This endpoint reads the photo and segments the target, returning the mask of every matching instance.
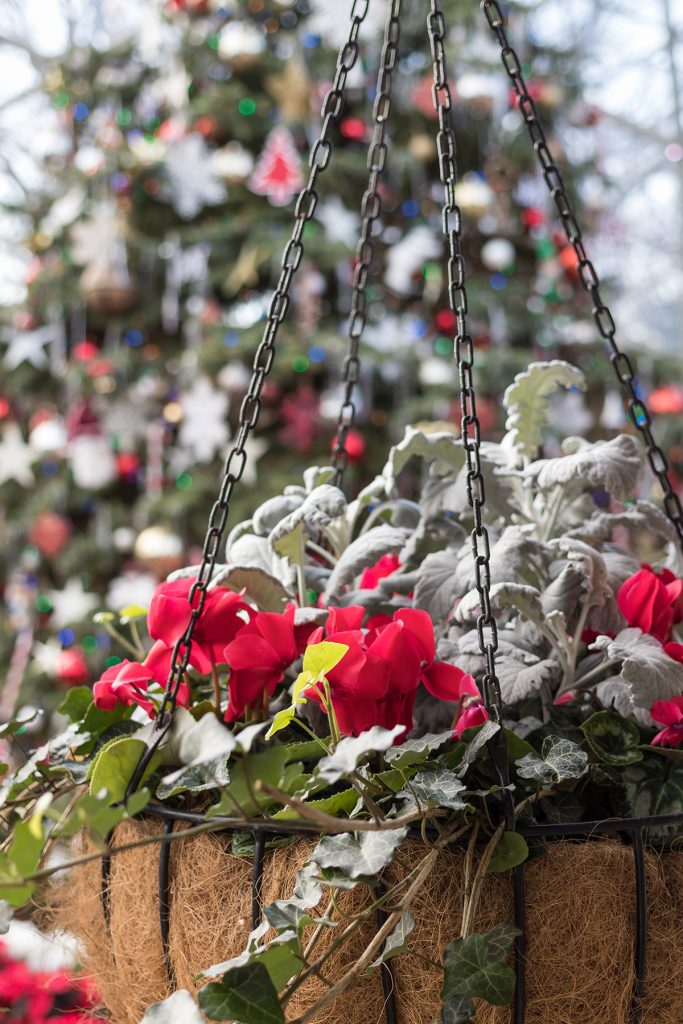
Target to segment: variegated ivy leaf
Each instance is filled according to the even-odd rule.
[[[550,399],[560,388],[586,390],[586,381],[584,375],[579,369],[568,363],[560,360],[554,360],[547,362],[531,362],[526,370],[516,375],[511,385],[506,389],[503,400],[508,413],[505,426],[508,432],[502,444],[513,446],[523,458],[535,459],[542,442],[542,429],[547,422]]]
[[[602,682],[601,699],[610,696],[609,703],[622,713],[632,713],[639,709],[647,712],[656,700],[668,700],[683,693],[683,665],[669,657],[660,643],[654,638],[634,627],[621,630],[614,639],[604,636],[597,637],[590,650],[605,650],[609,661],[621,661],[620,674],[609,681],[613,684],[608,692],[605,688],[608,681]],[[617,686],[620,680],[628,689]],[[579,676],[576,683],[581,686],[581,680]]]
[[[408,532],[385,523],[373,528],[362,534],[348,546],[339,559],[326,584],[325,595],[327,601],[331,600],[362,573],[365,568],[375,565],[383,555],[400,551],[406,540]]]
[[[543,742],[541,756],[530,753],[516,761],[517,771],[520,777],[534,781],[540,786],[557,784],[564,781],[583,777],[587,768],[588,756],[575,742],[556,736],[547,736]]]
[[[408,827],[377,831],[365,831],[353,834],[345,833],[335,836],[324,836],[309,858],[324,869],[333,869],[355,880],[362,878],[375,878],[391,861],[396,851],[408,833]]]
[[[511,1002],[515,985],[515,971],[505,963],[506,957],[511,953],[515,937],[521,933],[513,925],[499,924],[487,933],[471,935],[465,939],[453,940],[446,948],[444,955],[444,983],[441,995],[445,1004],[456,998],[479,998],[495,1005],[506,1005]]]
[[[332,754],[321,759],[318,765],[317,773],[320,778],[329,783],[333,783],[353,772],[365,755],[375,751],[383,752],[389,750],[398,736],[402,735],[406,730],[405,725],[396,725],[390,731],[377,725],[355,737],[346,737],[340,741]]]
[[[643,450],[637,439],[630,435],[619,435],[613,439],[590,444],[578,438],[569,438],[561,445],[566,453],[563,457],[538,460],[527,467],[522,474],[528,480],[533,480],[541,490],[546,491],[558,486],[564,487],[575,485],[583,490],[606,490],[614,499],[621,500],[632,495],[643,467]]]
[[[411,738],[400,744],[392,747],[386,752],[386,760],[391,763],[393,767],[404,768],[421,763],[429,758],[430,754],[439,749],[451,740],[453,735],[453,729],[437,733],[428,733],[416,738]]]
[[[405,789],[397,795],[413,801],[421,807],[446,807],[453,810],[463,810],[468,806],[467,802],[463,797],[466,787],[449,767],[434,770],[422,771],[415,775]]]
[[[416,925],[415,920],[409,910],[403,910],[399,923],[387,938],[380,956],[367,967],[367,973],[372,974],[386,961],[402,953],[407,949],[409,937]]]

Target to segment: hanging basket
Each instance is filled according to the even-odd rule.
[[[529,862],[503,875],[487,875],[477,914],[478,931],[513,918],[521,934],[515,949],[516,988],[513,1008],[478,1005],[478,1024],[680,1024],[683,1019],[683,964],[680,922],[683,909],[683,852],[660,853],[644,848],[645,830],[654,825],[682,825],[683,814],[655,818],[524,826],[517,831],[540,844]],[[312,847],[311,833],[254,825],[255,860],[232,855],[230,831],[144,846],[105,859],[104,890],[97,860],[72,874],[58,899],[60,923],[83,941],[85,967],[92,972],[115,1024],[138,1024],[147,1006],[181,987],[196,991],[199,972],[241,953],[263,905],[291,895],[294,879]],[[369,4],[356,1],[349,38],[341,50],[333,87],[323,105],[323,131],[311,154],[309,179],[296,206],[295,223],[254,365],[254,375],[240,413],[240,427],[211,516],[201,564],[189,596],[192,612],[187,630],[175,644],[167,690],[156,720],[157,729],[134,773],[127,793],[137,788],[172,723],[179,688],[190,661],[193,635],[210,584],[233,493],[246,465],[246,443],[259,418],[263,383],[273,363],[278,330],[288,311],[290,282],[303,257],[302,234],[317,205],[316,178],[328,165],[332,148],[328,131],[341,115],[345,82],[358,54],[357,35]],[[450,122],[452,103],[445,66],[443,16],[433,0],[428,25],[434,68],[434,99],[438,120],[437,147],[444,191],[443,228],[449,245],[448,295],[457,322],[456,349],[463,409],[462,440],[465,452],[476,584],[482,612],[477,621],[480,651],[487,663],[482,688],[490,719],[500,724],[503,710],[495,663],[498,635],[491,609],[488,533],[482,521],[484,490],[472,372],[474,344],[466,325],[467,304],[460,242],[461,218],[455,199],[455,143]],[[440,1017],[443,949],[459,936],[466,854],[453,846],[440,853],[436,868],[412,908],[417,924],[409,949],[396,963],[359,978],[355,989],[319,1011],[318,1024],[431,1024]],[[651,435],[649,417],[637,392],[631,363],[615,344],[613,317],[600,298],[598,277],[585,252],[580,231],[524,81],[519,61],[506,38],[501,12],[494,0],[483,2],[548,185],[575,253],[581,282],[593,299],[593,314],[627,398],[630,417],[644,440],[651,467],[664,487],[666,512],[683,541],[683,511],[668,478],[668,462]],[[354,278],[348,354],[343,367],[344,395],[333,458],[334,482],[340,486],[347,459],[346,440],[354,421],[353,393],[359,370],[358,347],[365,320],[365,286],[372,257],[373,226],[382,208],[377,186],[386,156],[384,133],[389,107],[389,85],[396,58],[400,3],[393,0],[387,25],[375,110],[375,129],[369,153],[370,177],[362,208],[363,219]],[[325,964],[326,979],[307,980],[287,1003],[287,1019],[298,1020],[353,963],[373,935],[371,926]],[[164,808],[143,819],[118,826],[112,838],[113,847],[205,819]],[[500,781],[498,810],[509,831],[517,829],[504,739],[501,730],[488,747]],[[390,885],[416,864],[422,841],[413,837],[405,842],[381,882]],[[370,892],[362,885],[338,898],[338,910],[357,909]]]
[[[528,863],[525,870],[527,941],[526,953],[526,1024],[628,1024],[640,1010],[642,1024],[679,1024],[683,1018],[683,960],[680,956],[680,923],[683,912],[683,852],[644,852],[642,864],[650,911],[645,927],[647,951],[644,998],[634,998],[638,986],[636,957],[638,924],[636,871],[633,847],[611,834],[597,835],[591,842],[554,841]],[[252,925],[252,860],[231,854],[229,833],[196,836],[170,844],[167,887],[159,896],[159,847],[155,844],[114,855],[108,892],[109,926],[100,899],[100,865],[97,861],[75,870],[57,895],[56,919],[82,942],[84,968],[93,975],[114,1024],[139,1024],[147,1006],[166,997],[176,987],[197,990],[196,975],[215,963],[241,954]],[[320,1011],[314,1020],[322,1024],[373,1024],[387,1019],[405,1024],[430,1024],[439,1017],[443,974],[439,966],[445,945],[459,934],[463,887],[463,851],[443,851],[429,883],[412,909],[417,922],[410,950],[401,956],[392,974],[363,975],[354,989]],[[259,890],[262,904],[290,897],[297,871],[303,866],[315,842],[309,837],[293,837],[291,843],[264,851]],[[510,873],[487,876],[476,919],[476,929],[484,931],[513,916],[513,883]],[[325,976],[332,984],[354,961],[373,936],[369,925],[326,964]],[[413,868],[425,845],[417,838],[405,842],[385,876],[389,886]],[[113,847],[163,832],[163,822],[149,818],[117,826]],[[287,1019],[296,1019],[325,992],[325,984],[315,978],[302,986],[289,1003]],[[476,1014],[477,1024],[510,1024],[513,1010],[481,1003]],[[361,886],[340,900],[340,912],[359,909],[369,897],[368,887]],[[167,976],[160,918],[164,900],[168,899],[168,956],[175,982]],[[392,988],[395,1006],[391,1017],[384,1016]]]

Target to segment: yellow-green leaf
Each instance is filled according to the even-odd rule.
[[[304,657],[303,664],[304,671],[315,677],[322,677],[332,670],[342,659],[349,649],[348,645],[329,641],[323,642],[307,647]]]
[[[124,624],[140,618],[146,617],[148,613],[147,609],[139,605],[132,604],[125,607],[119,612],[120,621]]]

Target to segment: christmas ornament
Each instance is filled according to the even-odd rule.
[[[199,377],[193,385],[191,390],[186,391],[180,399],[182,415],[178,441],[189,461],[208,462],[217,454],[221,454],[229,438],[229,432],[226,420],[229,404],[227,396],[215,388],[208,377]]]
[[[58,682],[65,687],[77,686],[86,684],[90,678],[90,674],[86,660],[82,652],[75,650],[61,650],[56,658],[55,673]]]
[[[262,439],[257,437],[252,434],[248,439],[244,447],[246,455],[246,462],[243,474],[241,480],[246,487],[254,487],[258,482],[258,463],[261,457],[268,452],[269,446],[267,442]]]
[[[48,454],[61,453],[66,445],[66,432],[62,417],[47,411],[43,416],[32,418],[29,434],[29,443],[39,454]]]
[[[67,457],[76,485],[86,490],[97,491],[106,487],[116,478],[116,465],[109,439],[103,432],[99,417],[89,402],[82,400],[73,407],[67,416],[67,430],[69,438],[67,445]]]
[[[86,592],[80,579],[74,577],[69,579],[61,590],[54,590],[48,591],[48,596],[52,606],[50,623],[53,628],[58,629],[73,623],[79,623],[89,619],[92,614],[100,605],[100,598],[95,594]]]
[[[88,308],[91,312],[108,316],[123,316],[137,304],[138,294],[134,287],[126,266],[121,262],[93,264],[85,270],[81,278],[81,288]]]
[[[487,269],[497,271],[501,271],[509,268],[514,265],[516,252],[513,244],[506,239],[502,238],[489,239],[482,247],[480,254],[482,262]]]
[[[291,133],[285,126],[279,125],[270,132],[249,181],[249,188],[256,194],[266,196],[273,207],[287,205],[293,196],[303,185],[300,159]]]
[[[359,215],[354,211],[346,207],[337,196],[334,196],[319,204],[316,213],[316,219],[324,227],[327,238],[331,241],[341,243],[350,249],[354,248],[358,239],[360,222]]]
[[[456,201],[464,215],[477,218],[483,216],[492,206],[495,196],[494,192],[482,178],[476,175],[469,175],[458,182],[455,188]]]
[[[672,385],[666,385],[652,391],[649,397],[649,405],[650,411],[658,415],[680,415],[683,411],[683,388]]]
[[[408,150],[411,156],[423,163],[427,163],[436,158],[437,153],[435,141],[433,137],[426,133],[419,133],[412,136],[408,144]]]
[[[385,284],[393,291],[400,295],[409,295],[415,293],[418,276],[425,262],[436,258],[441,252],[441,243],[432,229],[426,226],[419,226],[406,233],[402,239],[388,248],[386,259]]]
[[[254,160],[250,152],[238,142],[232,141],[215,151],[211,157],[212,168],[217,175],[229,184],[242,184],[253,170]]]
[[[159,582],[159,575],[130,569],[125,571],[119,576],[112,580],[106,595],[105,603],[107,607],[115,612],[119,612],[132,605],[136,605],[148,608],[155,590]]]
[[[24,362],[29,362],[35,369],[45,369],[48,365],[48,357],[44,347],[54,340],[59,329],[56,325],[47,325],[33,330],[20,330],[10,338],[5,332],[3,339],[8,345],[3,360],[5,367],[9,370],[15,369]]]
[[[250,381],[250,374],[246,366],[241,361],[235,360],[231,360],[224,365],[217,375],[217,382],[221,388],[230,394],[241,393],[245,393]]]
[[[134,554],[136,559],[146,568],[155,573],[158,578],[165,577],[184,564],[184,550],[181,538],[168,527],[161,525],[154,525],[142,530],[134,544]]]
[[[219,35],[218,42],[218,54],[225,60],[240,68],[248,67],[264,52],[266,45],[264,31],[252,23],[245,21],[231,21],[224,26]]]
[[[72,250],[74,261],[84,267],[80,285],[88,307],[92,312],[108,315],[122,315],[133,307],[138,297],[129,273],[125,241],[125,224],[115,205],[108,201],[95,207],[89,219],[75,224],[71,229],[73,244]]]
[[[70,521],[65,517],[51,510],[44,510],[34,521],[28,532],[28,539],[46,558],[51,559],[55,558],[63,548],[70,536],[72,527]]]
[[[270,75],[265,78],[265,88],[276,104],[280,117],[287,123],[304,121],[310,112],[311,100],[311,85],[308,75],[306,66],[298,53],[285,62],[284,70],[279,74]]]
[[[166,181],[162,194],[183,220],[192,220],[205,207],[222,203],[227,195],[225,187],[216,174],[205,140],[199,133],[192,133],[169,146],[162,166]]]
[[[277,435],[280,443],[300,454],[306,454],[311,450],[322,425],[320,410],[320,395],[307,384],[301,384],[293,395],[284,397],[281,406],[281,419],[283,426]]]
[[[13,481],[24,487],[31,487],[34,482],[34,475],[30,466],[36,461],[39,453],[29,444],[24,441],[20,428],[17,424],[10,423],[2,430],[0,445],[0,485],[9,481]]]

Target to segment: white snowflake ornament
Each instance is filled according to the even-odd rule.
[[[187,221],[197,216],[203,208],[223,202],[227,195],[227,191],[212,165],[209,150],[203,137],[197,133],[192,133],[173,143],[167,151],[163,166],[166,178],[165,196],[180,216]]]
[[[228,441],[229,433],[226,418],[229,406],[229,398],[222,392],[215,388],[208,377],[199,377],[193,385],[181,398],[182,418],[179,434],[179,444],[186,454],[191,454],[194,460],[201,462],[208,462],[217,454],[222,453]]]
[[[68,580],[64,587],[60,590],[49,591],[48,596],[53,607],[50,625],[57,629],[73,623],[86,621],[100,605],[100,598],[95,594],[86,592],[80,579],[74,577]]]

